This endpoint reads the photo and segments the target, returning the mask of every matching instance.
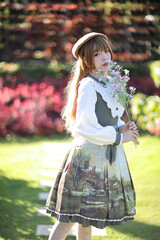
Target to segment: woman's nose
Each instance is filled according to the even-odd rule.
[[[102,62],[104,62],[110,60],[111,60],[111,55],[108,51],[107,55],[104,51],[102,54],[102,59],[101,57]]]
[[[107,54],[104,52],[102,52],[102,60],[104,60],[102,61],[107,60]]]

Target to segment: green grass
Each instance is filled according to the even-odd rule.
[[[44,143],[50,143],[56,141],[70,141],[70,139],[66,139],[62,136],[57,136],[53,138],[16,138],[10,141],[8,141],[1,139],[0,154],[0,240],[46,240],[49,238],[45,236],[35,237],[36,228],[38,224],[53,224],[56,219],[49,217],[37,216],[37,208],[45,205],[45,201],[38,201],[38,193],[44,191],[48,192],[47,188],[41,189],[39,183],[42,178],[39,174],[43,153]],[[140,146],[136,147],[131,143],[125,145],[126,152],[133,180],[136,192],[137,206],[137,213],[134,221],[126,222],[119,226],[111,227],[106,227],[107,237],[92,237],[92,239],[97,240],[159,240],[160,238],[160,138],[148,135],[144,135],[139,138],[141,142]],[[75,240],[75,237],[67,237],[67,240]]]

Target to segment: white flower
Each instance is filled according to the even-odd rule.
[[[125,75],[128,75],[129,74],[129,70],[125,69],[124,68]]]
[[[134,94],[136,89],[137,88],[131,87],[129,87],[131,93]]]

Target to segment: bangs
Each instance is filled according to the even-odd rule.
[[[110,51],[107,40],[102,37],[96,37],[98,38],[94,38],[93,41],[93,54],[100,51],[100,52],[103,51],[107,50],[108,48]]]

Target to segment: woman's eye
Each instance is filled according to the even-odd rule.
[[[105,49],[105,53],[108,53],[109,52],[108,48],[106,51]]]
[[[95,53],[94,56],[99,56],[100,53]]]

